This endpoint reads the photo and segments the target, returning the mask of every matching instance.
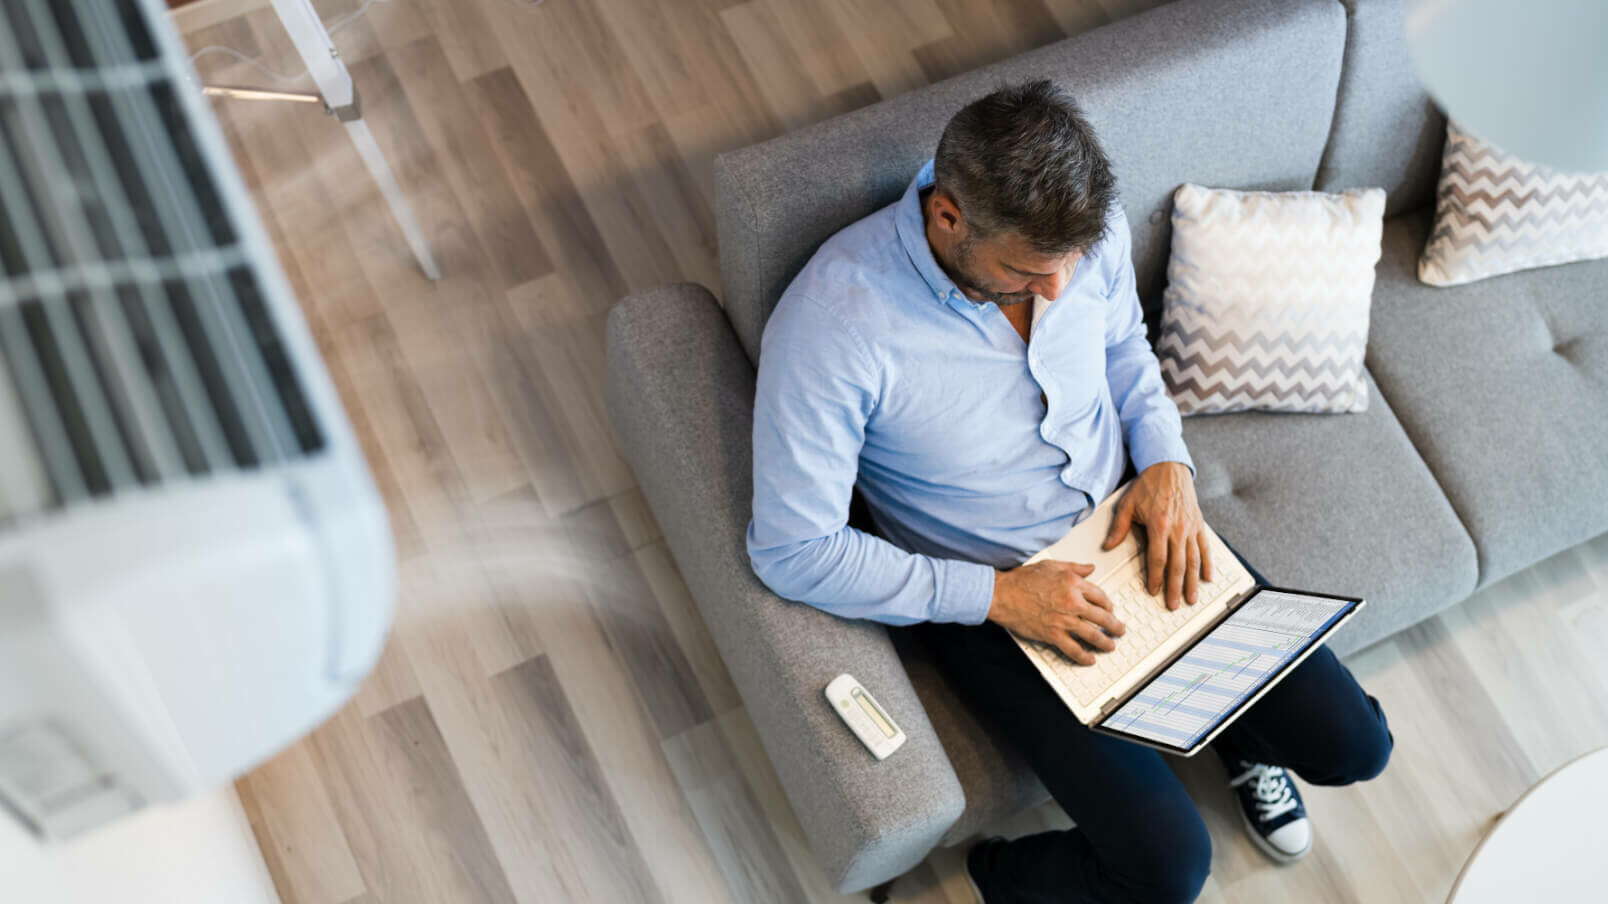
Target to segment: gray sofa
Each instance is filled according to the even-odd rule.
[[[751,571],[743,542],[751,496],[751,418],[756,356],[765,319],[788,282],[825,237],[897,198],[956,108],[1003,83],[1053,77],[1078,97],[1114,162],[1132,233],[1138,289],[1154,332],[1166,274],[1172,192],[1182,182],[1241,189],[1329,191],[1374,184],[1388,189],[1388,206],[1368,347],[1370,408],[1354,416],[1246,413],[1185,418],[1183,434],[1197,464],[1197,491],[1207,520],[1275,583],[1359,594],[1371,603],[1331,644],[1342,656],[1418,622],[1487,584],[1608,528],[1608,331],[1599,312],[1608,296],[1608,261],[1571,264],[1441,290],[1418,283],[1414,266],[1430,224],[1445,121],[1414,79],[1404,51],[1401,0],[1184,0],[717,159],[716,174],[723,301],[698,285],[668,285],[621,300],[609,316],[609,407],[624,448],[810,841],[831,880],[844,891],[870,887],[919,863],[934,846],[959,844],[989,823],[1045,800],[1042,785],[979,715],[960,705],[918,649],[879,624],[843,620],[773,595]],[[875,761],[830,712],[821,691],[839,672],[851,672],[880,697],[910,738],[888,761]]]

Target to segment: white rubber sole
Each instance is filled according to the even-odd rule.
[[[1266,840],[1254,826],[1244,808],[1240,806],[1239,810],[1243,826],[1255,846],[1271,859],[1280,864],[1289,864],[1301,859],[1309,853],[1312,847],[1312,842],[1315,838],[1315,831],[1312,832],[1312,838],[1304,849],[1295,853],[1287,853],[1279,849]]]

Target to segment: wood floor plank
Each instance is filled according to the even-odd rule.
[[[652,893],[633,864],[641,862],[618,826],[618,806],[594,792],[602,786],[588,751],[572,742],[574,722],[568,711],[534,707],[505,710],[493,684],[485,678],[467,633],[451,619],[438,618],[425,630],[409,631],[404,641],[418,662],[422,685],[477,813],[520,904],[547,901],[650,900]],[[531,764],[556,757],[558,761],[532,771]],[[615,857],[624,857],[618,870],[608,863]]]
[[[430,22],[424,14],[419,0],[384,0],[374,3],[365,13],[361,21],[374,33],[382,49],[386,50],[404,46],[432,33]]]
[[[461,778],[430,710],[423,700],[411,700],[381,713],[370,722],[379,760],[399,789],[408,789],[408,806],[416,811],[408,821],[419,833],[424,843],[415,845],[414,856],[427,856],[434,885],[444,894],[431,894],[426,900],[449,900],[493,904],[510,904],[516,900],[482,824],[463,787]],[[398,889],[388,889],[388,898],[394,899]]]
[[[1147,0],[1095,0],[1105,12],[1109,21],[1116,21],[1152,8],[1158,5]]]
[[[619,525],[629,547],[633,551],[661,539],[662,533],[640,488],[634,486],[608,498],[607,502],[611,511]]]
[[[322,777],[306,745],[296,745],[280,753],[238,783],[238,793],[283,904],[338,904],[367,891],[364,880],[337,821]]]
[[[1441,621],[1448,632],[1460,635],[1459,649],[1469,661],[1480,664],[1470,671],[1503,715],[1503,721],[1540,775],[1582,754],[1608,744],[1608,703],[1603,693],[1608,687],[1594,681],[1559,683],[1551,679],[1554,668],[1581,675],[1593,674],[1592,660],[1601,656],[1601,650],[1583,652],[1574,644],[1567,622],[1560,614],[1570,577],[1585,574],[1569,557],[1555,558],[1484,589],[1477,597],[1443,614]],[[1546,660],[1513,654],[1517,649],[1547,651]],[[1539,577],[1542,568],[1553,568],[1552,581],[1544,585]],[[1481,631],[1461,630],[1476,623],[1483,623]]]
[[[1485,791],[1497,802],[1522,792],[1543,774],[1522,747],[1502,709],[1479,680],[1484,668],[1476,666],[1464,655],[1462,645],[1451,634],[1447,621],[1429,620],[1404,631],[1399,635],[1404,654],[1411,660],[1414,672],[1445,699],[1436,708],[1436,718],[1447,726],[1446,738],[1462,733],[1480,738],[1480,743],[1462,745],[1458,753],[1468,756],[1474,769],[1482,776]]]
[[[411,192],[444,273],[437,283],[425,282],[411,259],[401,261],[365,256],[364,265],[372,281],[383,286],[390,303],[388,313],[398,344],[414,370],[414,382],[430,407],[446,449],[455,458],[467,501],[487,500],[526,483],[530,477],[490,393],[481,367],[462,365],[484,359],[479,343],[486,335],[475,319],[495,302],[501,283],[548,265],[521,206],[514,202],[504,180],[500,189],[460,197],[472,180],[453,176],[455,165],[442,174],[437,162],[457,156],[457,146],[448,146],[438,155],[430,146],[428,135],[437,117],[418,117],[388,59],[380,58],[359,65],[371,89],[370,106],[385,123],[375,129],[382,146],[396,150],[398,177]],[[406,65],[422,64],[425,71],[409,77],[412,85],[449,81],[440,53],[425,39],[397,50]],[[466,215],[464,205],[488,202],[501,208],[476,218]],[[495,244],[504,263],[496,268],[488,266],[487,244]],[[402,301],[423,291],[430,294],[411,305]],[[371,226],[384,215],[377,214],[361,220]],[[385,240],[371,231],[365,244]],[[539,262],[527,265],[516,262],[531,255]],[[487,184],[495,185],[499,176],[482,176]],[[418,89],[431,101],[431,89]]]
[[[661,738],[677,735],[714,716],[702,689],[654,593],[638,567],[606,505],[597,502],[562,519],[570,529],[569,541],[590,567],[589,579],[579,585],[593,606],[610,641],[619,650],[636,689],[655,722]]]
[[[389,638],[373,671],[364,681],[353,703],[364,716],[372,716],[399,703],[419,697],[421,691],[406,652],[393,633]],[[403,588],[403,594],[410,592],[407,588]]]
[[[530,214],[541,241],[563,265],[563,272],[570,275],[577,293],[600,304],[612,303],[627,292],[625,283],[596,226],[513,71],[505,67],[476,78],[464,86],[466,99],[479,117],[495,152],[509,174],[511,185]]]
[[[349,63],[375,56],[384,52],[385,48],[373,24],[375,20],[367,14],[370,10],[347,21],[361,9],[364,0],[318,0],[314,5],[331,36],[331,40],[343,61]],[[397,0],[383,0],[386,7],[396,5]]]
[[[350,65],[353,77],[363,83],[365,118],[404,192],[439,265],[442,278],[433,282],[423,276],[406,245],[395,238],[401,233],[390,216],[351,217],[347,225],[354,235],[361,235],[362,264],[379,296],[396,304],[432,297],[449,302],[463,294],[482,293],[485,286],[499,281],[469,213],[460,202],[446,168],[428,138],[428,131],[411,103],[389,54]],[[394,237],[387,239],[380,230],[389,230]]]
[[[769,820],[784,854],[792,865],[796,876],[812,904],[859,904],[861,896],[840,894],[835,890],[816,860],[804,838],[803,830],[789,803],[750,718],[745,710],[739,707],[720,714],[717,721],[722,735],[746,783]]]
[[[402,564],[401,579],[406,589],[403,601],[410,612],[434,625],[448,622],[454,636],[461,635],[465,640],[464,646],[473,656],[476,667],[469,672],[481,678],[513,667],[542,652],[539,644],[532,646],[522,632],[515,630],[507,612],[508,602],[492,585],[475,557],[458,547],[450,547],[445,554],[439,544],[433,544],[431,554]],[[407,658],[416,676],[419,667],[410,651]],[[402,646],[411,651],[406,642],[409,632],[401,632]],[[450,543],[463,541],[456,538],[444,538]]]
[[[836,20],[807,5],[786,0],[755,0],[756,5],[764,8],[780,26],[783,38],[795,52],[811,82],[821,95],[830,96],[853,86],[871,81],[870,73],[859,58]]]
[[[550,393],[551,405],[567,428],[563,434],[581,483],[582,503],[612,496],[636,484],[619,450],[608,418],[604,396],[606,357],[604,343],[605,313],[583,313],[586,303],[575,297],[564,281],[550,277],[528,283],[504,294],[507,311],[542,378],[540,388]]]
[[[452,528],[456,511],[468,501],[468,492],[427,399],[408,370],[407,363],[390,325],[383,315],[376,315],[334,332],[335,352],[374,431],[375,441],[391,463],[400,492],[405,495],[422,536]]]
[[[659,117],[637,68],[626,61],[633,59],[617,38],[600,3],[543,3],[539,9],[521,8],[504,0],[479,0],[482,9],[504,49],[507,60],[519,73],[533,99],[555,89],[566,96],[565,104],[581,109],[609,135],[643,128]]]
[[[429,30],[439,44],[452,75],[457,81],[467,81],[485,73],[506,66],[507,61],[493,26],[480,5],[472,0],[415,0]],[[532,6],[520,12],[530,16],[543,15],[541,11]],[[507,6],[511,0],[499,0]]]
[[[547,515],[556,515],[577,508],[598,495],[598,481],[591,477],[592,468],[566,428],[562,403],[547,380],[539,358],[547,347],[526,341],[522,327],[505,306],[486,313],[481,328],[490,331],[485,344],[486,356],[481,362],[493,400],[501,410],[518,453],[524,461],[537,497]]]
[[[1098,0],[1045,0],[1045,5],[1065,36],[1076,35],[1108,23],[1111,19]]]
[[[621,806],[614,798],[601,769],[590,750],[556,676],[544,656],[497,676],[492,685],[493,698],[509,717],[510,741],[521,749],[521,768],[504,790],[527,807],[544,809],[555,822],[533,841],[550,844],[559,836],[577,868],[571,880],[584,882],[585,893],[567,898],[571,900],[658,902],[666,899],[629,831]],[[569,771],[554,769],[561,762]]]
[[[483,332],[473,328],[474,309],[495,304],[488,288],[479,297],[469,296],[450,301],[435,298],[420,304],[394,306],[386,315],[404,357],[433,413],[464,482],[469,502],[481,502],[507,493],[529,483],[528,473],[478,367],[465,367],[463,361],[478,361],[484,357]]]
[[[422,547],[423,541],[418,522],[413,513],[412,504],[402,487],[367,414],[367,401],[361,398],[348,375],[346,362],[335,353],[332,333],[322,331],[320,345],[327,347],[324,352],[327,368],[353,429],[386,507],[386,513],[398,556],[404,559],[414,554]]]
[[[444,559],[473,565],[489,591],[491,604],[495,607],[495,620],[486,627],[495,627],[507,656],[495,657],[483,642],[479,646],[481,659],[488,674],[494,674],[545,652],[539,625],[541,613],[528,591],[531,586],[545,580],[552,571],[574,568],[570,559],[556,552],[559,547],[553,538],[564,535],[562,525],[547,514],[539,497],[527,486],[476,509],[474,522],[466,526],[463,538],[466,548],[459,550],[436,550]]]
[[[388,904],[433,904],[444,901],[501,904],[515,900],[425,702],[417,698],[386,711],[370,722],[349,706],[311,737],[312,751],[329,788],[333,810],[372,895]]]
[[[554,266],[535,231],[525,208],[512,189],[501,160],[451,70],[441,44],[433,38],[425,38],[389,53],[393,68],[444,175],[480,240],[480,245],[500,278],[495,288],[505,289],[553,272]],[[464,11],[479,9],[474,3],[464,3]]]
[[[664,749],[677,782],[685,792],[705,836],[709,840],[733,896],[740,901],[795,902],[802,904],[807,898],[767,819],[735,762],[716,721],[712,720],[665,739]]]
[[[626,676],[630,673],[617,648],[609,642],[597,616],[574,581],[557,576],[532,590],[547,616],[542,622],[547,656],[616,800],[631,802],[624,810],[624,818],[667,901],[673,904],[738,904],[730,895],[705,838],[670,769],[645,706]]]
[[[982,7],[964,0],[935,0],[953,34],[941,40],[914,48],[912,52],[929,81],[937,81],[979,68],[991,61],[1008,57],[1063,38],[1059,24],[1040,0],[1003,0]]]
[[[659,540],[634,551],[632,555],[658,604],[713,712],[724,712],[741,705],[736,689],[691,595],[684,583],[665,542]]]
[[[706,104],[684,112],[662,117],[665,125],[711,209],[715,207],[712,160],[719,152],[758,143],[781,133],[782,125],[770,111],[763,94],[750,75],[747,65],[720,18],[720,8],[705,4],[698,26],[704,51],[694,59],[709,99]],[[820,19],[821,10],[813,9],[809,13]]]
[[[637,189],[664,225],[663,233],[683,273],[691,280],[706,285],[719,285],[718,254],[714,213],[676,149],[668,130],[660,122],[617,138],[622,162],[631,174]]]
[[[914,48],[934,43],[950,36],[949,27],[940,10],[931,0],[902,0],[898,2],[883,0],[826,0],[826,5],[870,76],[872,82],[883,97],[893,97],[926,85],[929,80],[910,51]]]
[[[678,271],[673,251],[655,221],[652,209],[626,174],[610,132],[596,109],[576,103],[575,93],[555,87],[554,81],[562,78],[543,57],[519,57],[510,61],[520,84],[553,141],[553,145],[609,255],[624,279],[626,291],[645,289],[675,279]]]
[[[596,5],[623,53],[629,56],[655,109],[660,116],[672,116],[707,103],[704,81],[700,79],[695,57],[701,53],[695,26],[689,27],[688,20],[696,18],[699,12],[696,4],[684,3],[672,4],[651,0],[607,0]]]
[[[1473,685],[1472,697],[1484,694],[1456,657],[1444,649],[1444,631],[1398,636],[1383,644],[1388,666],[1360,679],[1383,704],[1396,741],[1390,767],[1377,779],[1354,789],[1380,824],[1390,827],[1392,841],[1415,886],[1434,891],[1433,900],[1443,899],[1459,869],[1493,815],[1510,802],[1509,790],[1531,771],[1521,760],[1523,755],[1505,729],[1481,718],[1490,703],[1451,702],[1440,695],[1466,696],[1457,679]],[[1426,650],[1441,662],[1421,666],[1416,656]],[[1449,714],[1447,710],[1471,713],[1473,721]],[[1487,747],[1507,753],[1486,753]]]
[[[784,35],[782,23],[769,7],[754,0],[729,7],[721,12],[721,18],[765,98],[770,109],[786,131],[794,130],[819,119],[823,105],[823,97]]]

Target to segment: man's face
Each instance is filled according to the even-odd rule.
[[[955,244],[948,266],[950,276],[961,290],[975,301],[991,301],[1002,307],[1018,304],[1039,296],[1052,300],[1058,298],[1074,271],[1082,252],[1076,250],[1058,255],[1048,255],[1037,251],[1016,233],[1006,232],[983,238],[970,234]]]
[[[1017,233],[1007,230],[984,236],[969,227],[955,202],[943,192],[932,191],[923,202],[929,244],[939,263],[961,291],[976,302],[992,302],[1002,307],[1018,304],[1039,295],[1051,300],[1058,298],[1073,274],[1083,252],[1075,250],[1059,254],[1046,254],[1037,250]]]

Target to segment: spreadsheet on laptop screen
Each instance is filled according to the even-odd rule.
[[[1101,723],[1103,727],[1183,749],[1191,748],[1284,667],[1356,603],[1350,600],[1315,596],[1264,588],[1230,615]]]

